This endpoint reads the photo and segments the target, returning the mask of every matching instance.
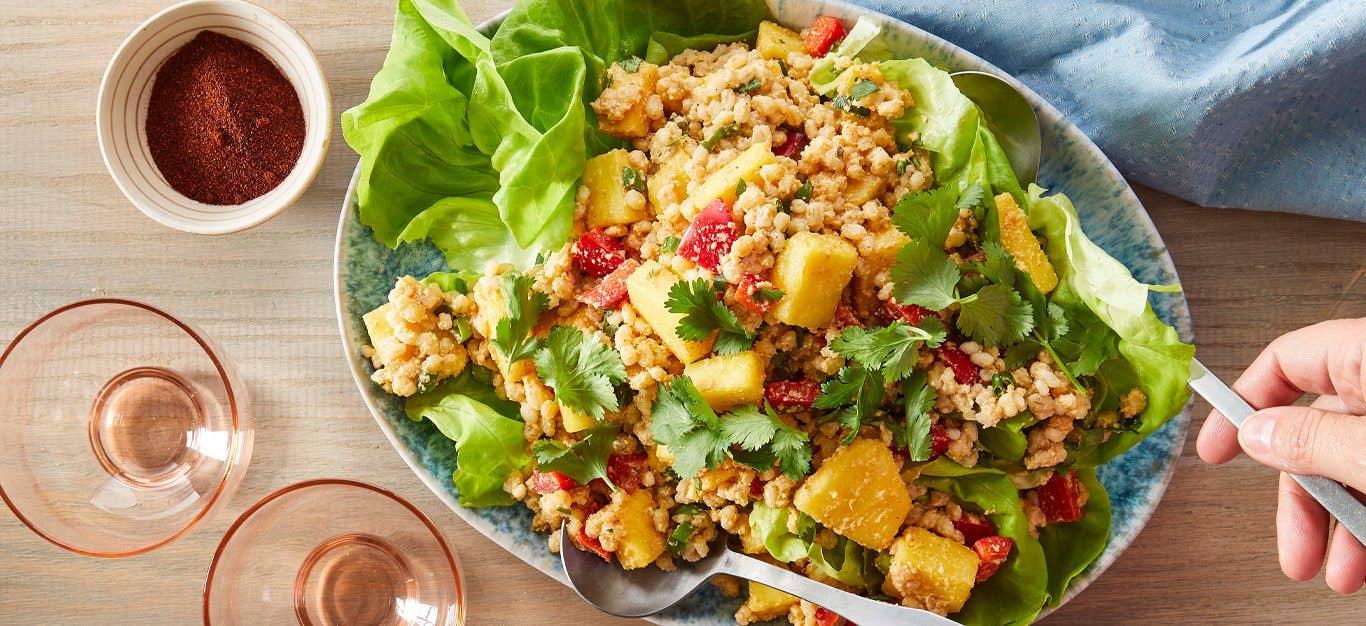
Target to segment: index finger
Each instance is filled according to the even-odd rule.
[[[1287,333],[1272,341],[1232,386],[1254,409],[1289,405],[1306,393],[1338,396],[1346,413],[1362,413],[1366,408],[1363,392],[1366,387],[1366,369],[1363,365],[1363,356],[1366,352],[1366,318],[1327,321]],[[1228,461],[1240,452],[1236,427],[1217,411],[1212,411],[1202,427],[1197,443],[1197,451],[1205,462],[1216,464]]]

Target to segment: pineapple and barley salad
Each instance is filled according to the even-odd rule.
[[[857,104],[822,99],[807,79],[813,63],[796,34],[765,22],[756,47],[740,43],[683,52],[661,67],[644,62],[612,65],[594,109],[602,131],[628,140],[629,146],[590,159],[577,198],[574,239],[524,273],[547,302],[535,333],[560,324],[596,337],[619,353],[625,372],[621,405],[603,418],[621,429],[610,449],[614,490],[599,480],[585,484],[539,471],[509,475],[503,489],[534,511],[533,529],[548,533],[565,524],[575,540],[630,569],[652,565],[665,569],[705,556],[719,534],[733,535],[748,553],[768,556],[748,519],[756,505],[787,512],[789,531],[805,516],[820,523],[812,541],[830,548],[842,537],[889,556],[881,591],[890,600],[946,614],[959,610],[987,567],[973,542],[994,533],[983,514],[916,482],[918,471],[884,423],[863,424],[850,443],[840,423],[823,420],[811,397],[847,363],[829,344],[846,328],[953,315],[895,303],[890,271],[897,252],[908,240],[890,221],[898,198],[933,187],[930,157],[921,149],[901,150],[889,122],[917,106],[909,93],[883,78],[876,65],[845,60],[836,93],[847,96],[859,85]],[[514,266],[493,263],[465,294],[404,277],[395,286],[386,305],[367,317],[375,382],[391,393],[407,397],[472,365],[490,369],[498,395],[519,404],[527,445],[547,437],[570,445],[596,420],[565,408],[529,358],[510,362],[489,339],[508,310],[502,279]],[[1024,468],[1014,478],[1033,534],[1048,521],[1035,489],[1055,476],[1046,469],[1064,462],[1074,426],[1091,412],[1091,394],[1074,387],[1044,351],[1021,367],[1007,368],[1001,349],[950,335],[938,349],[920,347],[915,367],[933,390],[933,451],[969,468],[979,464],[979,432],[1028,411]],[[665,385],[685,373],[716,412],[769,400],[784,424],[808,436],[814,473],[796,478],[774,466],[760,471],[729,458],[691,478],[674,475],[672,453],[654,440],[649,416]],[[724,302],[754,339],[749,349],[722,355],[711,341],[686,341],[675,332],[680,316],[665,305],[674,284],[699,278],[724,280]],[[824,609],[753,583],[736,618],[742,624],[784,617],[796,625],[817,624]],[[976,254],[976,215],[963,208],[945,243],[945,252],[961,263]],[[1124,396],[1116,421],[1141,413],[1147,400],[1137,388]],[[851,588],[802,558],[788,565],[824,582]],[[722,591],[740,593],[738,581],[721,580]],[[895,400],[898,387],[889,384],[885,399]],[[551,533],[550,548],[559,551],[558,533]],[[991,572],[1007,557],[997,554]]]

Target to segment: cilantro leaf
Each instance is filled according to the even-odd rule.
[[[793,198],[805,201],[810,201],[813,193],[813,186],[809,181],[805,181],[794,194]]]
[[[625,72],[634,74],[638,71],[643,59],[637,56],[632,56],[630,57],[617,62],[617,63]]]
[[[753,298],[757,301],[763,303],[771,303],[779,301],[785,295],[785,291],[781,289],[760,287],[756,289]]]
[[[867,79],[860,79],[853,84],[849,91],[849,97],[855,100],[859,100],[875,93],[880,89],[878,85],[872,81]]]
[[[683,522],[677,526],[670,534],[666,541],[666,547],[672,552],[676,554],[681,553],[686,547],[688,541],[696,531],[690,522]]]
[[[556,399],[570,409],[590,415],[598,420],[602,420],[606,410],[616,411],[619,407],[613,385],[624,381],[626,377],[624,365],[618,353],[606,344],[595,334],[585,334],[574,327],[556,326],[550,332],[544,347],[534,355],[536,370],[543,381],[555,391]]]
[[[548,296],[532,289],[532,279],[519,273],[509,272],[501,277],[500,282],[501,288],[508,311],[508,315],[496,323],[491,342],[510,363],[529,358],[534,354],[542,342],[530,334],[548,305]]]
[[[617,489],[608,476],[607,470],[608,460],[613,448],[613,443],[619,431],[619,426],[612,424],[602,423],[585,431],[581,440],[570,445],[549,439],[540,439],[533,445],[532,452],[536,459],[538,469],[545,471],[558,471],[572,478],[581,484],[586,484],[599,477],[614,490]]]
[[[913,243],[902,248],[897,254],[895,263],[891,270],[891,277],[894,282],[894,297],[899,303],[923,306],[932,310],[943,310],[956,301],[955,287],[960,277],[959,267],[936,247]]]
[[[975,208],[981,205],[985,192],[983,185],[979,182],[967,186],[959,196],[954,205],[955,209],[970,208]]]
[[[769,406],[762,411],[753,405],[742,406],[724,416],[718,416],[710,407],[687,376],[678,376],[663,388],[652,412],[650,426],[656,442],[667,446],[674,457],[673,466],[680,477],[692,477],[704,469],[714,469],[729,456],[738,462],[760,470],[767,470],[777,463],[782,471],[795,479],[809,474],[812,454],[807,433],[784,423]]]
[[[932,454],[932,443],[930,435],[933,408],[937,399],[937,392],[928,384],[927,375],[924,371],[917,373],[902,384],[902,391],[905,403],[905,440],[910,462],[928,461]]]
[[[854,326],[846,328],[830,345],[832,350],[863,367],[870,370],[879,370],[889,382],[899,380],[911,374],[918,358],[918,348],[923,343],[931,347],[938,347],[946,337],[946,331],[937,317],[926,317],[918,328],[899,320],[888,326],[870,329]]]
[[[844,366],[835,377],[822,384],[822,394],[813,405],[815,409],[840,409],[828,416],[850,430],[842,441],[847,444],[855,439],[862,424],[872,421],[877,408],[885,393],[883,377],[877,372],[868,370],[857,364]]]
[[[1017,281],[1017,275],[1013,257],[998,242],[984,242],[981,247],[985,260],[975,266],[977,270],[993,282],[1004,285],[1015,285]]]
[[[750,93],[759,89],[762,85],[762,81],[756,77],[736,88],[736,91],[743,93]]]
[[[1034,327],[1033,308],[1015,291],[1008,286],[996,284],[984,287],[973,294],[959,300],[958,327],[971,338],[986,346],[1009,345],[1024,339]]]
[[[779,418],[770,406],[762,411],[751,404],[739,408],[723,417],[722,426],[729,442],[752,454],[732,453],[734,459],[761,471],[769,469],[777,461],[782,472],[795,479],[809,474],[812,455],[808,434],[788,425]]]
[[[674,444],[668,444],[670,452],[675,458],[673,464],[676,473],[681,477],[694,477],[704,469],[715,469],[725,460],[730,445],[719,428],[701,428],[688,433]]]
[[[662,243],[661,247],[664,252],[675,253],[677,250],[681,242],[680,238],[675,236],[667,236]]]
[[[754,338],[740,322],[733,312],[723,302],[717,286],[703,277],[689,281],[679,281],[671,287],[665,304],[669,311],[684,315],[675,330],[680,338],[690,341],[705,341],[713,331],[719,332],[713,349],[719,354],[731,354],[745,350],[752,346]]]
[[[932,244],[935,249],[942,249],[949,233],[958,217],[958,209],[956,204],[960,196],[946,186],[934,189],[906,195],[899,200],[893,211],[892,220],[893,224],[914,241]]]

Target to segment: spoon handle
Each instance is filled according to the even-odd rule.
[[[1334,517],[1344,527],[1361,542],[1366,544],[1366,505],[1359,501],[1342,485],[1328,478],[1318,476],[1290,475],[1298,483]],[[1254,409],[1239,395],[1215,376],[1197,360],[1192,360],[1190,386],[1217,410],[1236,426],[1241,428],[1244,422],[1254,413]]]
[[[772,565],[737,552],[728,551],[718,566],[718,571],[766,585],[793,595],[823,607],[856,624],[882,624],[957,625],[957,622],[924,610],[909,608],[859,596],[813,580],[784,568]]]

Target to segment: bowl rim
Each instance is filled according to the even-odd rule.
[[[559,567],[547,572],[535,566],[515,548],[504,543],[494,525],[476,515],[467,514],[468,509],[452,498],[445,483],[438,481],[403,443],[366,387],[370,379],[361,369],[348,343],[352,324],[347,314],[343,281],[346,225],[353,212],[362,165],[358,160],[345,194],[334,245],[333,266],[333,290],[342,350],[358,390],[372,417],[390,444],[423,484],[463,521],[504,550],[564,585],[570,585]],[[1003,78],[1023,94],[1041,118],[1050,118],[1062,128],[1063,133],[1078,141],[1087,152],[1098,156],[1098,172],[1121,185],[1123,203],[1143,210],[1135,211],[1135,219],[1147,235],[1163,243],[1156,258],[1179,284],[1179,274],[1170,253],[1153,221],[1127,180],[1100,147],[1046,99],[1010,74],[963,47],[920,27],[872,9],[852,4],[844,0],[803,0],[823,7],[830,6],[846,12],[869,16],[904,30],[932,44],[950,49],[955,54]],[[1136,515],[1133,531],[1122,537],[1116,537],[1112,532],[1100,557],[1070,581],[1063,595],[1054,606],[1045,606],[1035,618],[1036,622],[1068,603],[1104,573],[1133,543],[1156,511],[1175,474],[1190,428],[1188,419],[1178,430],[1164,461],[1164,471],[1150,483],[1154,487],[1147,494],[1153,501]],[[1179,299],[1177,319],[1172,323],[1184,341],[1194,342],[1189,303],[1183,291],[1172,295]],[[512,11],[507,9],[477,24],[476,29],[487,34],[500,25]],[[1178,421],[1193,408],[1189,399],[1170,421]],[[662,613],[643,618],[655,624],[671,623]],[[766,0],[771,10],[782,0]]]
[[[465,623],[467,599],[464,586],[463,573],[458,559],[440,529],[421,509],[406,499],[389,490],[367,482],[345,478],[316,478],[288,485],[276,490],[254,503],[239,515],[219,540],[206,575],[202,597],[202,619],[206,626],[212,624],[209,614],[212,584],[221,558],[230,541],[246,522],[258,511],[277,499],[305,489],[321,486],[336,486],[358,488],[376,493],[392,500],[409,511],[424,525],[437,541],[452,571],[458,603],[455,613],[454,625]]]
[[[301,33],[274,11],[245,0],[185,0],[159,10],[133,28],[111,55],[100,80],[96,100],[96,139],[106,170],[126,200],[147,217],[166,227],[194,234],[220,235],[245,231],[269,221],[299,200],[312,185],[326,160],[333,133],[333,103],[326,72],[313,47]],[[133,187],[127,180],[122,168],[116,168],[110,158],[111,147],[105,139],[106,134],[113,132],[113,122],[105,112],[114,73],[128,65],[123,56],[136,39],[145,31],[174,12],[197,6],[202,9],[227,6],[232,12],[260,12],[278,24],[284,37],[299,47],[305,70],[302,80],[315,80],[321,95],[322,110],[318,116],[311,116],[305,111],[306,132],[315,128],[320,132],[321,140],[316,155],[306,159],[307,137],[291,175],[296,171],[303,171],[302,183],[294,193],[265,204],[238,219],[220,222],[204,222],[193,220],[173,220],[168,217],[164,208],[157,202],[143,202],[134,198]],[[282,65],[273,53],[253,46],[278,67]],[[170,192],[185,197],[171,188]]]
[[[226,358],[220,358],[217,345],[191,325],[154,306],[130,299],[118,298],[94,298],[72,302],[52,310],[30,323],[14,337],[0,356],[0,369],[24,338],[47,321],[67,312],[87,306],[106,305],[126,306],[150,312],[172,323],[194,340],[214,365],[228,398],[234,436],[233,449],[236,453],[225,461],[226,468],[212,494],[195,515],[174,533],[149,545],[131,550],[102,552],[71,545],[44,531],[24,514],[5,491],[3,481],[0,481],[0,498],[22,523],[38,536],[56,546],[81,555],[104,558],[118,558],[139,555],[167,545],[185,535],[201,521],[225,502],[231,485],[240,479],[249,460],[251,443],[243,433],[251,427],[244,385],[234,386],[235,375]]]

